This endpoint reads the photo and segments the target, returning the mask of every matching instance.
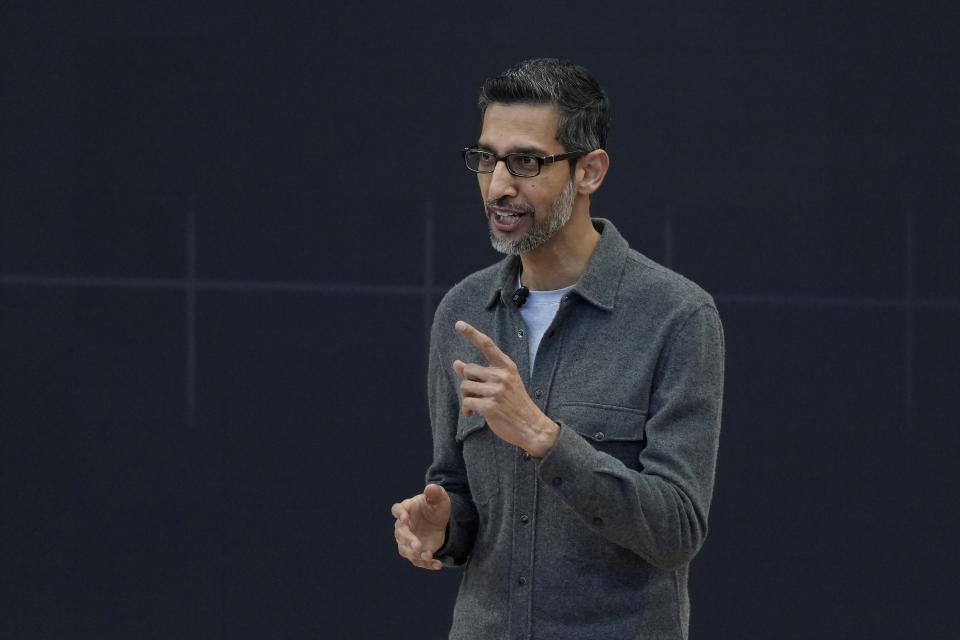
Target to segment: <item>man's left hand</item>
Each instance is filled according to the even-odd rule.
[[[559,426],[546,416],[529,396],[521,379],[516,365],[495,343],[491,338],[464,321],[457,321],[455,329],[484,354],[488,366],[454,360],[453,369],[461,380],[460,389],[463,415],[481,414],[497,436],[537,457],[544,457],[552,447],[559,434]]]

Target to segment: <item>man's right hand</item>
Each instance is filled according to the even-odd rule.
[[[416,566],[427,569],[439,570],[442,566],[440,561],[433,558],[433,554],[443,545],[451,510],[450,498],[441,485],[428,484],[423,493],[407,499],[393,505],[391,511],[395,518],[395,538],[397,542],[399,554]]]

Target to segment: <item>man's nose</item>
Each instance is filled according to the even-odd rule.
[[[492,173],[487,195],[487,200],[496,200],[504,196],[512,197],[517,195],[515,182],[516,177],[511,174],[507,168],[504,159],[497,162]]]

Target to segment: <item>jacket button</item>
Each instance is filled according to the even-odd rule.
[[[600,527],[604,524],[602,518],[598,517],[594,517],[592,520],[592,524],[596,527]]]
[[[524,524],[525,524],[529,522],[529,518],[528,515],[524,514],[523,513],[520,517],[520,521]]]
[[[524,338],[525,333],[523,329],[518,329],[517,331],[517,335],[520,339]]]
[[[595,440],[600,441],[604,440],[605,436],[606,435],[602,432],[598,432],[594,434],[594,436]]]
[[[561,486],[563,481],[561,477],[553,477],[552,482],[553,486],[557,487]]]
[[[544,394],[543,390],[541,389],[536,389],[535,392],[535,396],[538,398],[542,398]]]
[[[518,583],[521,585],[525,585],[527,580],[525,576],[520,576],[518,579]]]
[[[526,461],[530,460],[531,456],[529,452],[523,451],[522,453],[522,457],[524,461]]]

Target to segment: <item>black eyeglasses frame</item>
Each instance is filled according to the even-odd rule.
[[[461,154],[468,169],[476,173],[493,173],[498,162],[504,161],[505,166],[511,175],[524,178],[529,177],[535,177],[539,175],[544,165],[551,164],[557,162],[585,155],[589,152],[577,151],[547,156],[541,156],[529,153],[509,153],[502,156],[498,156],[491,151],[474,147],[466,147],[461,150]],[[476,151],[477,152],[487,153],[493,156],[495,161],[492,169],[486,170],[475,169],[470,166],[467,160],[467,153]],[[509,159],[512,157],[524,157],[536,159],[538,164],[537,172],[533,174],[519,173],[513,170]]]

